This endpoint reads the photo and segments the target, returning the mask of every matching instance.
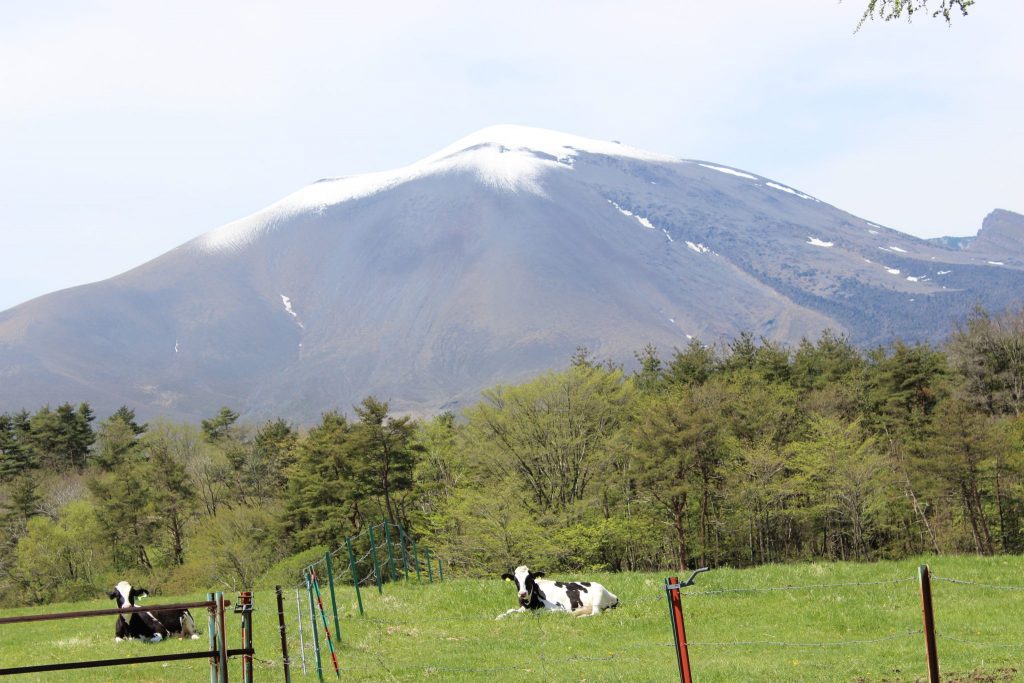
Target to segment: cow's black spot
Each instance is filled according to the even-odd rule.
[[[580,582],[580,585],[589,588],[591,584],[589,583],[591,582]]]
[[[527,576],[525,583],[525,589],[528,594],[527,598],[519,598],[520,605],[528,609],[541,609],[545,606],[542,601],[546,598],[545,594],[537,585],[532,574]]]
[[[580,598],[580,592],[587,593],[588,591],[589,583],[574,583],[576,582],[565,583],[557,582],[558,587],[564,587],[570,602],[570,608],[574,610],[582,606],[582,601]]]

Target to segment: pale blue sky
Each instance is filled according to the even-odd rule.
[[[488,124],[517,123],[625,143],[663,153],[723,163],[773,178],[872,221],[920,236],[973,234],[993,207],[1024,211],[1024,51],[1019,40],[1024,1],[980,0],[970,16],[947,25],[920,15],[912,24],[873,22],[853,33],[865,0],[733,0],[533,1],[501,4],[464,1],[355,3],[342,0],[297,3],[100,0],[42,3],[0,0],[0,310],[53,290],[114,276],[217,226],[248,214],[318,179],[404,166]]]

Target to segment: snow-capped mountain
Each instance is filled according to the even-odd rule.
[[[401,410],[428,412],[474,401],[482,387],[524,380],[546,369],[564,367],[577,346],[586,346],[598,357],[627,361],[649,342],[667,353],[694,338],[712,344],[746,331],[791,344],[829,328],[847,333],[859,344],[941,339],[976,301],[996,311],[1017,302],[1024,285],[1024,217],[1004,210],[991,214],[978,238],[957,248],[919,239],[853,216],[786,184],[717,163],[677,159],[618,144],[525,127],[498,126],[484,129],[410,166],[395,171],[321,180],[246,218],[218,228],[116,278],[50,294],[0,313],[0,411],[88,399],[100,414],[127,403],[145,417],[197,418],[227,405],[253,418],[281,416],[308,423],[328,408],[347,409],[371,392]]]

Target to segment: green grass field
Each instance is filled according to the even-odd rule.
[[[697,585],[685,590],[684,605],[694,679],[702,683],[725,681],[924,681],[925,660],[916,566],[927,561],[936,577],[933,587],[940,664],[944,681],[1024,681],[1024,590],[1007,590],[995,586],[1024,586],[1024,558],[937,557],[897,562],[781,565],[742,570],[719,569],[699,576]],[[498,579],[385,585],[383,596],[364,588],[366,615],[360,618],[352,589],[340,588],[341,640],[338,651],[343,681],[678,681],[662,574],[589,574],[585,577],[554,576],[548,578],[586,578],[602,582],[620,598],[621,606],[596,618],[574,618],[565,614],[522,614],[497,622],[494,616],[516,605],[512,587]],[[114,616],[0,627],[0,667],[205,650],[206,615],[196,615],[204,633],[200,641],[150,643],[113,641]],[[209,669],[205,660],[13,676],[11,681],[206,681]],[[256,590],[254,621],[257,681],[284,681],[273,590]],[[295,681],[317,681],[310,648],[308,618],[305,627],[307,675],[301,672],[294,589],[287,589],[285,605]],[[113,603],[100,597],[90,602],[0,612],[1,616],[106,608]],[[228,615],[229,647],[240,647],[238,615]],[[205,599],[205,594],[151,597],[149,604]],[[325,648],[324,680],[336,680]],[[232,661],[232,679],[239,680],[240,664]],[[819,584],[867,584],[823,587]]]

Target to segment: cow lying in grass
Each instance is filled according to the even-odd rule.
[[[520,566],[511,574],[503,574],[502,579],[516,584],[520,607],[499,615],[496,619],[502,619],[514,613],[541,609],[569,612],[576,616],[590,616],[599,614],[602,610],[618,607],[619,599],[600,584],[592,582],[562,582],[541,579],[543,572],[531,572],[527,566]]]
[[[187,608],[154,612],[132,612],[127,620],[120,614],[115,627],[115,640],[119,642],[124,639],[137,638],[152,642],[158,642],[174,634],[179,634],[180,638],[190,637],[195,640],[199,638],[193,618]],[[108,597],[115,600],[119,609],[126,609],[137,606],[135,602],[136,598],[150,595],[146,589],[133,587],[125,580],[116,585],[114,590],[108,593]]]

